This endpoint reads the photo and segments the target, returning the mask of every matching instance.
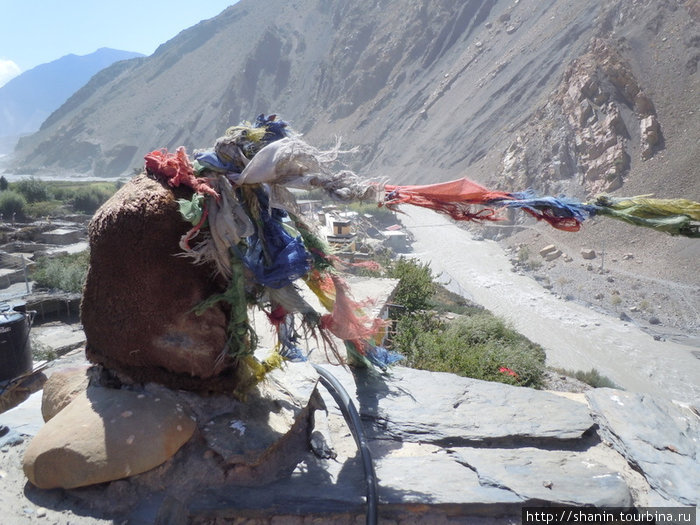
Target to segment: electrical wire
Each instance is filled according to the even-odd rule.
[[[367,439],[364,432],[359,414],[349,395],[340,382],[329,372],[318,365],[311,363],[321,377],[321,382],[337,403],[353,435],[359,451],[365,475],[367,508],[366,519],[367,525],[376,525],[378,517],[377,500],[377,480]]]

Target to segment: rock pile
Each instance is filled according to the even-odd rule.
[[[46,422],[27,447],[23,460],[23,468],[28,480],[35,486],[42,489],[85,487],[136,476],[165,463],[190,441],[182,461],[197,461],[205,456],[211,461],[208,467],[212,479],[232,485],[259,485],[271,482],[291,472],[308,446],[308,437],[314,409],[322,405],[316,393],[317,376],[309,370],[296,374],[292,382],[279,370],[272,374],[270,380],[251,391],[245,403],[224,395],[204,397],[183,391],[177,392],[156,384],[115,387],[100,384],[95,368],[79,367],[57,372],[47,382],[42,401],[42,412]],[[93,384],[88,385],[91,376]]]
[[[591,42],[588,52],[573,61],[565,73],[561,84],[545,106],[538,111],[528,130],[520,133],[505,153],[502,160],[502,174],[516,187],[527,187],[535,184],[546,192],[553,183],[579,177],[584,188],[591,195],[603,192],[612,192],[622,186],[624,176],[630,168],[630,149],[639,150],[642,161],[651,158],[662,142],[662,134],[653,103],[640,85],[631,68],[610,41],[597,37]],[[638,136],[639,146],[631,148],[628,141]],[[529,172],[534,166],[536,173]]]
[[[212,267],[176,256],[180,238],[191,226],[181,218],[176,199],[191,196],[191,191],[174,189],[143,174],[132,179],[98,210],[89,226],[91,260],[81,306],[81,318],[86,338],[86,357],[97,366],[77,368],[54,374],[45,388],[41,411],[46,423],[28,447],[22,464],[29,482],[42,489],[84,487],[140,474],[161,465],[196,435],[220,458],[218,475],[232,483],[264,483],[295,467],[298,461],[296,451],[306,449],[306,441],[289,437],[306,436],[316,378],[301,383],[305,387],[298,398],[291,387],[267,383],[254,386],[258,378],[242,358],[236,361],[228,354],[228,326],[231,308],[218,303],[197,314],[193,310],[206,299],[224,292],[227,285],[215,276]],[[197,393],[223,392],[216,403]],[[247,403],[242,403],[233,396],[246,394]]]

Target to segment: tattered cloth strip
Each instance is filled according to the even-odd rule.
[[[557,229],[574,232],[579,231],[581,223],[594,212],[594,207],[573,200],[565,197],[537,197],[532,190],[521,193],[511,194],[511,200],[500,201],[501,206],[522,209],[539,220],[544,220]]]
[[[448,215],[454,219],[462,221],[503,220],[497,213],[497,208],[520,208],[539,220],[544,220],[557,229],[573,232],[579,231],[582,222],[593,215],[606,215],[635,225],[648,227],[674,235],[700,237],[700,204],[686,199],[653,199],[646,196],[624,198],[598,197],[593,203],[583,203],[567,197],[537,196],[532,190],[510,193],[490,190],[466,178],[443,183],[420,186],[402,186],[386,185],[385,205],[392,210],[401,204],[409,204],[429,208]],[[474,211],[472,205],[485,206]]]
[[[432,209],[447,214],[456,220],[498,220],[493,209],[486,208],[474,213],[471,210],[470,204],[487,205],[491,203],[511,198],[508,193],[492,191],[466,178],[443,183],[418,186],[405,186],[385,185],[384,189],[386,193],[384,204],[389,208],[395,210],[399,204],[409,204]]]
[[[674,235],[681,235],[693,238],[700,238],[700,204],[686,199],[653,199],[648,196],[640,196],[628,198],[616,198],[602,196],[595,199],[595,213],[613,217],[638,226],[648,227]]]
[[[175,154],[168,153],[166,149],[153,151],[145,156],[145,168],[147,172],[155,174],[165,178],[170,186],[177,187],[181,184],[188,186],[198,193],[205,194],[218,198],[218,194],[210,187],[207,180],[195,177],[193,168],[189,161],[184,146],[178,147]]]
[[[271,116],[260,115],[252,126],[246,122],[228,129],[211,150],[197,150],[191,163],[182,147],[173,155],[162,149],[146,155],[146,169],[150,174],[163,178],[172,186],[187,185],[195,192],[191,198],[178,200],[182,217],[193,226],[182,238],[180,244],[184,255],[192,258],[194,263],[211,263],[219,274],[229,280],[227,290],[204,301],[195,311],[201,311],[220,301],[230,304],[228,354],[246,361],[255,349],[257,338],[248,320],[248,306],[257,306],[265,311],[278,336],[277,351],[284,358],[297,360],[306,358],[298,343],[302,335],[298,330],[295,315],[302,316],[299,328],[307,335],[320,335],[326,351],[330,350],[340,359],[330,334],[344,339],[357,364],[373,364],[383,368],[399,359],[399,355],[377,346],[384,333],[384,322],[370,318],[363,312],[363,304],[351,299],[346,284],[335,272],[339,259],[332,254],[327,243],[300,218],[295,197],[287,188],[321,189],[339,201],[376,200],[380,185],[362,180],[350,171],[333,169],[339,156],[351,152],[341,150],[339,141],[329,150],[319,150],[307,144],[290,131],[286,123]],[[330,313],[323,315],[315,311],[292,284],[299,279],[303,280]]]

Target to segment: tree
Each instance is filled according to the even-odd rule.
[[[400,279],[393,297],[393,302],[404,307],[404,312],[407,313],[425,309],[431,307],[431,300],[434,296],[437,290],[437,286],[433,279],[432,273],[429,263],[423,264],[413,259],[408,259],[401,257],[393,266],[389,271],[389,277]]]

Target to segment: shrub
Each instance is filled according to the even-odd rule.
[[[39,287],[62,290],[69,292],[80,293],[86,276],[89,263],[89,251],[85,251],[75,254],[66,254],[55,257],[43,257],[38,260],[32,272],[32,278]]]
[[[35,202],[27,205],[25,209],[25,214],[30,217],[40,218],[45,217],[53,217],[65,215],[65,211],[60,201],[52,200],[50,201],[45,201]]]
[[[436,314],[428,311],[422,311],[404,314],[396,323],[396,327],[392,338],[392,346],[404,355],[407,359],[406,365],[412,366],[413,357],[415,348],[414,344],[421,334],[444,330],[445,324]]]
[[[406,356],[407,365],[420,369],[449,372],[478,379],[535,387],[541,386],[543,381],[545,356],[543,349],[508,327],[504,321],[484,311],[447,324],[437,322],[426,314],[405,316],[397,323],[396,348]]]
[[[525,263],[529,258],[530,253],[529,252],[529,248],[526,246],[521,246],[518,250],[517,254],[517,258],[518,262],[523,263]]]
[[[11,220],[13,214],[18,217],[24,216],[24,210],[27,203],[26,198],[21,194],[13,190],[7,190],[0,193],[0,213],[6,221]]]
[[[541,260],[533,259],[532,259],[527,262],[527,266],[530,270],[534,271],[538,270],[543,266],[543,262]]]
[[[607,377],[601,374],[594,368],[589,371],[581,371],[583,370],[574,371],[569,369],[557,368],[552,368],[553,371],[559,374],[574,378],[595,388],[601,388],[605,387],[610,388],[620,389],[620,387]]]
[[[364,214],[370,215],[373,219],[381,224],[392,224],[396,223],[395,213],[385,207],[378,206],[376,202],[372,203],[355,202],[348,205],[349,209],[353,210],[360,214],[366,215]]]
[[[5,176],[3,175],[4,176],[0,176],[0,191],[5,191],[8,189],[9,185],[9,183]]]
[[[97,186],[92,185],[87,187],[77,189],[71,201],[72,206],[76,210],[88,214],[93,214],[113,193],[113,191]]]
[[[393,302],[404,307],[404,313],[409,313],[428,308],[431,304],[431,300],[437,291],[437,286],[434,282],[432,272],[428,263],[423,264],[413,259],[408,259],[401,257],[388,271],[388,277],[399,279],[399,282],[394,293]]]
[[[47,183],[39,179],[33,177],[14,183],[12,187],[26,198],[27,202],[31,203],[50,200],[52,197]]]

